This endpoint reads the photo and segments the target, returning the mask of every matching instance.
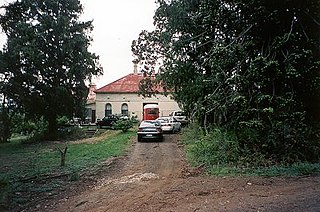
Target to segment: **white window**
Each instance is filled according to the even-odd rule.
[[[112,105],[109,103],[108,102],[105,106],[105,116],[111,115],[112,113]]]
[[[121,114],[124,115],[128,116],[128,104],[124,103],[123,103],[121,107]]]

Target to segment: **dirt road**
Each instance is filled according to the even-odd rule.
[[[50,206],[38,209],[49,211],[184,211],[289,211],[320,211],[320,176],[309,177],[279,178],[247,177],[210,177],[200,174],[201,170],[188,168],[178,142],[178,135],[166,135],[163,143],[134,143],[131,150],[126,157],[114,163],[104,174],[102,178],[86,190],[71,197],[66,197],[56,201]]]

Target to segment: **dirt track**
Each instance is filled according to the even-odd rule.
[[[320,177],[280,178],[246,177],[210,177],[200,174],[201,170],[191,169],[187,166],[182,152],[177,142],[178,135],[166,135],[164,142],[160,143],[134,143],[131,150],[127,156],[112,165],[103,177],[85,191],[70,197],[61,198],[52,203],[50,207],[37,209],[49,211],[320,211]]]

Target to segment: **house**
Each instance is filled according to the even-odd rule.
[[[173,111],[180,109],[176,101],[172,97],[172,95],[166,95],[161,94],[162,88],[160,88],[160,93],[155,96],[151,97],[144,97],[138,94],[139,90],[139,84],[141,80],[145,78],[145,76],[137,71],[137,64],[134,64],[134,69],[133,73],[131,73],[115,81],[100,88],[96,89],[96,85],[91,85],[89,89],[88,101],[86,106],[87,110],[87,115],[93,124],[97,119],[101,119],[106,116],[110,114],[118,114],[125,115],[131,117],[137,117],[138,120],[142,120],[143,116],[143,107],[147,104],[155,104],[159,105],[160,110],[160,116],[167,116]]]
[[[96,121],[96,94],[95,92],[97,89],[95,84],[90,84],[89,86],[89,90],[86,105],[86,122],[93,123],[97,122]]]

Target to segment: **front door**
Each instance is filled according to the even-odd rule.
[[[92,110],[91,119],[91,123],[95,123],[96,121],[96,110]]]

